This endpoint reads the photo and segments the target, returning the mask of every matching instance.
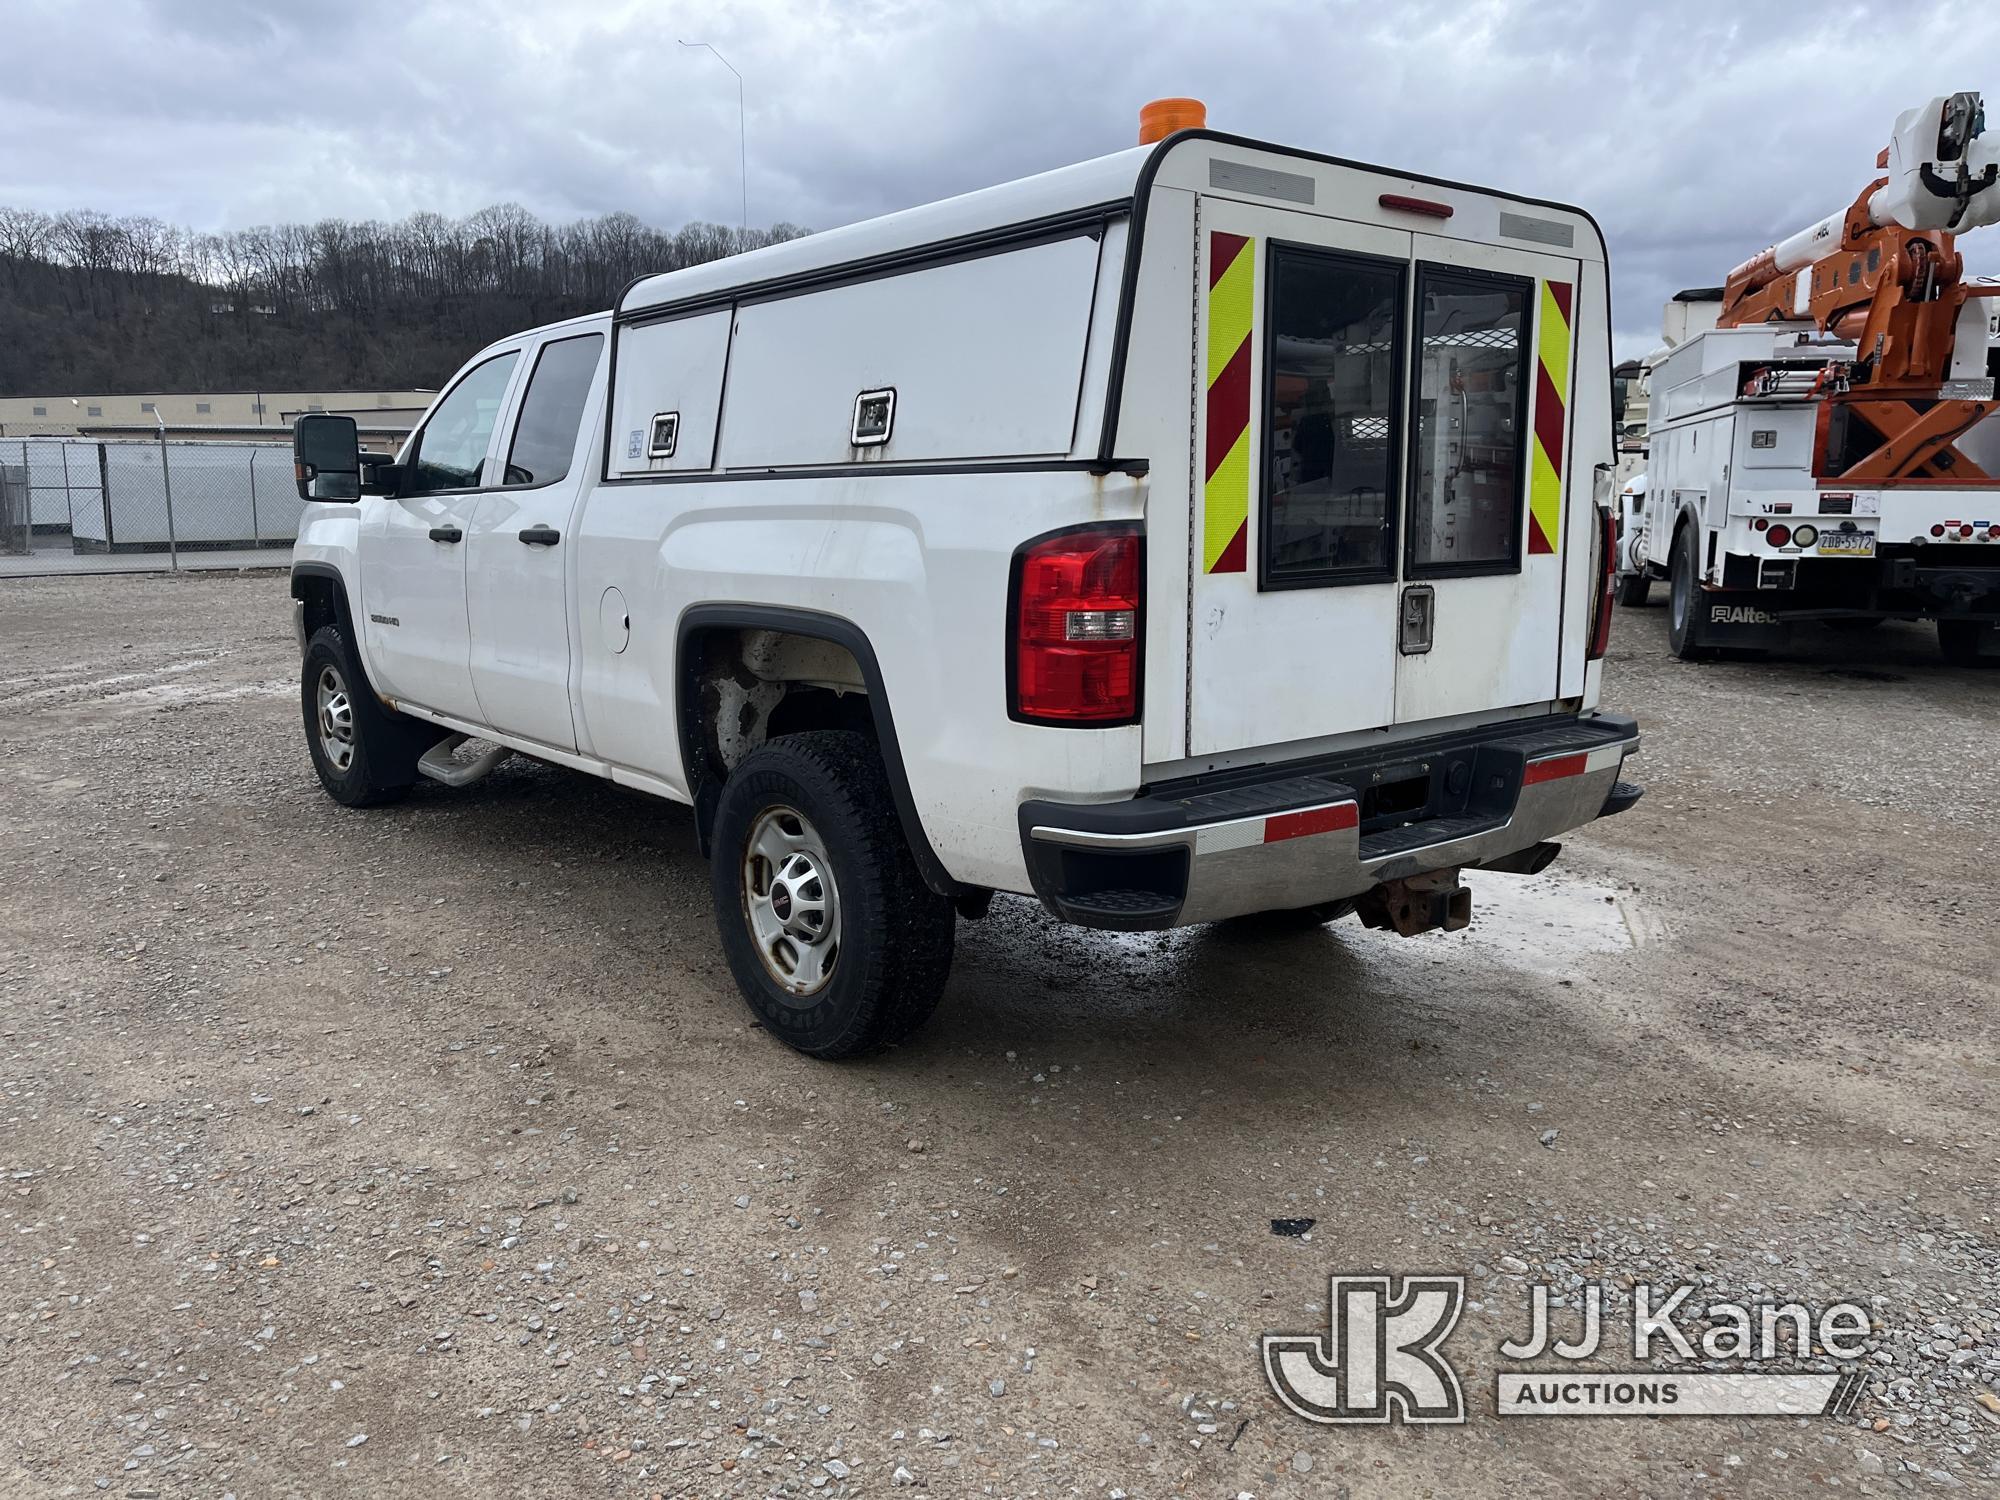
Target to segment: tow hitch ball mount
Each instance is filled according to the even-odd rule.
[[[1356,909],[1365,927],[1390,929],[1407,938],[1434,930],[1454,931],[1468,927],[1471,917],[1471,891],[1460,882],[1460,868],[1454,867],[1381,883],[1359,898]]]

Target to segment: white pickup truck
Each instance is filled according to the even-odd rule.
[[[533,330],[483,349],[454,377],[392,463],[361,456],[347,418],[302,417],[294,436],[305,515],[292,571],[306,736],[323,787],[353,807],[394,801],[422,777],[460,785],[515,752],[692,806],[723,946],[744,995],[770,1029],[807,1054],[845,1057],[907,1036],[940,998],[959,917],[979,917],[995,891],[1035,896],[1060,919],[1140,930],[1276,912],[1318,922],[1346,912],[1407,934],[1466,924],[1465,866],[1526,873],[1546,866],[1561,834],[1637,800],[1619,769],[1638,744],[1633,720],[1597,710],[1608,609],[1609,517],[1591,493],[1613,462],[1605,247],[1582,211],[1195,129],[1148,146],[629,286],[614,311]]]

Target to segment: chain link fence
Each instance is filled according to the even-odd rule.
[[[51,437],[0,440],[0,576],[53,572],[138,571],[212,567],[285,567],[304,506],[295,491],[289,442],[100,441]]]
[[[28,471],[25,465],[13,465],[0,458],[0,554],[25,555],[30,551],[32,532]]]

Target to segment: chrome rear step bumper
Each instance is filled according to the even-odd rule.
[[[1639,744],[1635,721],[1607,714],[1523,721],[1381,749],[1163,785],[1123,803],[1082,805],[1032,801],[1021,805],[1020,825],[1030,878],[1043,903],[1058,916],[1086,925],[1127,930],[1169,927],[1267,911],[1303,908],[1361,895],[1383,882],[1502,860],[1635,802],[1640,789],[1620,780],[1620,769]]]

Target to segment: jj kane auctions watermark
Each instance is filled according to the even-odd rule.
[[[1634,1285],[1628,1338],[1608,1345],[1602,1285],[1584,1286],[1574,1339],[1557,1336],[1551,1313],[1552,1291],[1545,1283],[1530,1286],[1527,1331],[1498,1346],[1506,1360],[1584,1362],[1628,1348],[1644,1369],[1607,1372],[1561,1368],[1499,1372],[1494,1399],[1500,1416],[1846,1415],[1864,1385],[1860,1372],[1688,1369],[1697,1362],[1753,1365],[1803,1360],[1854,1361],[1863,1358],[1871,1321],[1866,1308],[1849,1301],[1816,1309],[1797,1303],[1695,1302],[1700,1287]],[[1459,1376],[1443,1350],[1466,1304],[1463,1275],[1334,1275],[1329,1282],[1329,1327],[1325,1333],[1266,1334],[1261,1342],[1265,1374],[1280,1401],[1305,1420],[1326,1424],[1464,1423],[1468,1409]]]

